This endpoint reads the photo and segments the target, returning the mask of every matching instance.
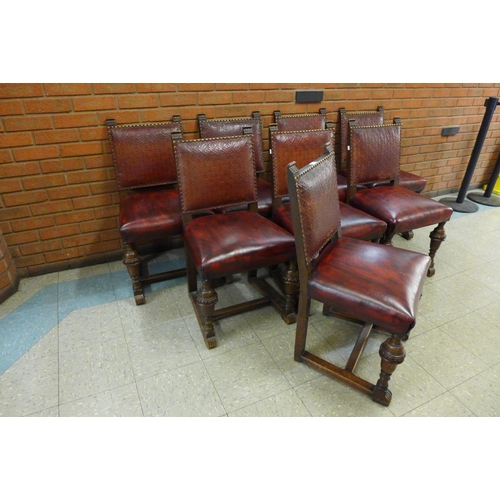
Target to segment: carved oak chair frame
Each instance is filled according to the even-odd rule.
[[[110,118],[106,121],[118,188],[121,193],[119,222],[121,235],[125,248],[123,262],[130,276],[136,305],[145,304],[144,286],[152,283],[184,276],[186,272],[185,268],[177,269],[150,274],[147,262],[140,254],[140,248],[166,242],[170,246],[182,246],[182,229],[181,212],[172,142],[172,133],[182,134],[182,123],[179,115],[174,115],[171,122],[152,123],[128,125],[117,125],[115,119]]]
[[[338,201],[334,210],[330,209],[332,199],[336,199],[336,171],[332,149],[327,149],[324,155],[300,170],[291,162],[288,169],[288,178],[300,279],[300,290],[294,354],[294,359],[307,365],[371,397],[373,401],[385,406],[390,404],[393,395],[387,386],[395,368],[405,360],[405,349],[402,342],[415,325],[417,308],[430,260],[427,255],[355,239],[341,237],[340,218]],[[341,316],[363,326],[345,366],[338,366],[307,350],[307,332],[312,298],[335,310]],[[374,326],[388,333],[389,337],[380,345],[381,368],[379,378],[375,384],[357,375],[355,370],[369,336]]]
[[[253,111],[250,117],[217,118],[207,119],[206,114],[198,114],[197,118],[199,134],[200,138],[216,138],[225,137],[243,134],[243,128],[250,128],[252,136],[254,150],[257,179],[258,210],[260,214],[266,217],[271,217],[272,193],[271,183],[266,178],[267,172],[263,152],[263,142],[261,116],[259,111]],[[240,207],[231,207],[230,210],[238,209]]]
[[[446,237],[444,226],[454,212],[451,208],[437,201],[428,198],[423,195],[404,188],[399,185],[401,136],[401,119],[395,118],[392,124],[365,126],[357,126],[355,119],[349,122],[351,147],[349,157],[347,203],[380,219],[387,223],[387,230],[380,243],[392,246],[392,238],[398,232],[403,233],[422,227],[437,224],[430,234],[430,250],[431,264],[428,271],[429,278],[435,274],[434,257],[442,242]],[[369,189],[358,189],[362,185],[380,181],[384,183]]]
[[[214,322],[223,318],[272,304],[287,324],[295,323],[298,286],[296,267],[289,270],[283,296],[264,277],[256,275],[258,270],[272,267],[295,259],[294,237],[269,219],[257,213],[256,175],[251,134],[231,137],[173,141],[180,187],[188,282],[188,291],[206,346],[210,349],[217,346]],[[212,282],[222,277],[246,272],[249,283],[255,287],[262,297],[242,303],[215,309],[218,298]],[[228,207],[246,205],[246,210],[225,211]],[[199,212],[211,211],[210,215],[194,218]]]

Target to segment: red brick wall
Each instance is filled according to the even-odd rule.
[[[18,290],[19,279],[16,266],[14,261],[7,246],[5,239],[0,230],[0,303]]]
[[[375,109],[379,104],[385,107],[387,121],[399,115],[403,124],[402,169],[428,177],[427,196],[458,191],[485,111],[485,98],[499,96],[500,84],[181,84],[0,84],[0,227],[21,276],[34,275],[56,270],[119,258],[122,248],[117,225],[119,199],[108,144],[105,120],[113,116],[119,124],[168,120],[175,114],[181,115],[187,138],[197,137],[196,115],[202,112],[211,117],[247,116],[255,109],[261,112],[264,128],[264,149],[268,149],[267,130],[274,110],[279,109],[284,113],[316,112],[320,106],[327,108],[328,118],[337,122],[339,106],[350,110]],[[471,183],[471,188],[486,182],[495,163],[500,143],[499,110],[494,117]],[[296,89],[324,89],[324,101],[320,104],[298,104],[294,102]],[[444,126],[460,126],[460,134],[444,138],[440,133]]]

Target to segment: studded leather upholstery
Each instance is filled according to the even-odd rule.
[[[285,132],[271,131],[270,135],[272,151],[273,181],[274,197],[279,198],[288,197],[287,173],[287,165],[294,161],[297,168],[301,168],[322,155],[324,151],[325,144],[333,144],[334,136],[334,129],[310,130]],[[341,203],[341,209],[342,231],[348,236],[362,239],[377,240],[385,233],[386,226],[384,222],[345,204]],[[286,202],[273,213],[274,220],[289,231],[293,232],[291,220],[290,207]],[[342,183],[341,191],[337,190],[339,199],[346,200],[347,181],[343,176],[337,175],[336,184]]]
[[[382,107],[378,107],[377,111],[368,111],[346,112],[344,108],[340,108],[339,112],[340,130],[340,172],[347,177],[346,168],[348,159],[349,131],[349,120],[355,120],[358,126],[363,126],[382,125],[384,122],[384,111]],[[409,190],[420,193],[425,189],[427,182],[425,178],[403,170],[400,170],[399,184]],[[371,183],[371,187],[375,187],[381,185],[386,185],[387,181]]]
[[[272,187],[270,182],[262,177],[265,171],[265,165],[263,155],[262,130],[260,117],[235,118],[219,119],[199,119],[203,115],[199,115],[198,123],[200,138],[213,138],[228,137],[242,135],[244,126],[252,129],[252,141],[254,153],[255,164],[255,168],[258,175],[257,180],[258,211],[262,215],[268,218],[271,214],[272,204]],[[234,206],[228,207],[223,211],[231,211],[244,209],[244,206]]]

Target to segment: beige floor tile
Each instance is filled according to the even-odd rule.
[[[210,349],[207,348],[197,319],[195,315],[187,317],[183,317],[192,339],[195,344],[202,359],[207,359],[249,345],[260,342],[254,331],[250,326],[243,315],[236,315],[216,321],[214,324],[215,333],[217,341],[217,347]]]
[[[135,383],[119,387],[97,394],[64,404],[59,406],[59,417],[143,417],[142,410]]]
[[[481,316],[477,310],[441,326],[440,329],[467,349],[471,353],[479,358],[490,367],[500,362],[500,327],[494,325],[489,321]]]
[[[19,417],[56,406],[59,402],[58,395],[58,360],[57,355],[38,357],[30,356],[26,354],[11,367],[0,375],[0,417]]]
[[[463,302],[458,300],[439,288],[436,283],[429,283],[424,285],[423,293],[418,308],[418,315],[424,317],[435,325],[440,326],[446,323],[471,312],[471,309]]]
[[[117,303],[110,303],[81,309],[73,311],[59,323],[59,350],[68,350],[114,339],[124,339],[124,333]]]
[[[216,390],[202,362],[197,362],[180,368],[138,381],[137,386],[145,417],[211,417],[224,415],[226,411]]]
[[[259,343],[228,352],[205,360],[207,370],[224,405],[225,409],[229,413],[284,391],[291,387],[281,371],[264,347]]]
[[[191,336],[183,319],[178,319],[167,322],[154,328],[134,331],[127,338],[128,349],[133,370],[136,380],[153,376],[200,360],[200,355]]]
[[[496,417],[500,416],[500,364],[498,364],[479,374],[456,387],[450,390],[451,394],[459,400],[478,417]]]
[[[149,293],[145,304],[137,306],[133,298],[121,300],[117,302],[121,320],[125,335],[128,336],[135,331],[142,331],[150,328],[154,328],[166,322],[181,318],[182,316],[176,302],[175,295],[172,294],[168,288],[160,291]]]
[[[488,365],[455,340],[449,335],[440,329],[436,329],[425,333],[415,338],[410,338],[407,343],[406,348],[412,359],[414,360],[437,380],[441,384],[446,388],[449,389],[457,385],[487,369]]]
[[[495,302],[500,302],[500,294],[482,285],[478,281],[462,272],[461,274],[451,277],[442,279],[436,282],[434,286],[439,290],[443,291],[451,297],[464,304],[471,310],[476,310]]]
[[[500,302],[496,302],[475,311],[482,317],[495,326],[495,327],[500,328]]]
[[[447,392],[441,395],[440,395],[417,408],[403,415],[405,417],[474,417],[473,413],[455,397],[451,393]]]
[[[311,415],[293,389],[280,393],[251,405],[247,406],[229,414],[228,417],[310,417]]]
[[[132,383],[134,379],[133,371],[125,341],[120,339],[113,339],[101,343],[59,352],[59,391],[60,405],[127,384]]]
[[[25,415],[27,417],[46,417],[50,418],[59,417],[59,406],[53,406],[55,407],[48,408],[44,410]]]
[[[300,385],[321,375],[319,372],[304,364],[294,360],[295,332],[287,332],[267,339],[262,342],[264,346],[283,373],[286,378],[293,387]],[[309,351],[335,364],[342,365],[346,363],[343,359],[322,336],[311,327],[308,332],[306,347]]]

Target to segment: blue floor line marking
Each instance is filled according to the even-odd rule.
[[[52,329],[72,312],[76,310],[133,297],[130,278],[127,271],[123,270],[70,281],[53,284],[46,286],[10,313],[0,320],[0,376],[17,361]],[[184,267],[184,259],[177,259],[149,264],[149,269],[151,274],[163,271]],[[144,287],[145,293],[157,291],[177,286],[186,282],[185,277],[182,277],[149,285]]]

